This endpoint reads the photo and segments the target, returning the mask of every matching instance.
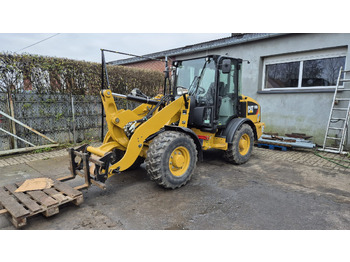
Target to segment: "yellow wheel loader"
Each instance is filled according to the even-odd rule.
[[[249,97],[241,95],[241,74],[242,60],[226,56],[214,55],[184,60],[173,61],[171,71],[166,63],[166,77],[164,93],[150,98],[138,89],[132,90],[131,94],[127,95],[113,93],[109,86],[107,70],[102,57],[103,65],[105,69],[108,88],[101,91],[101,97],[108,129],[101,146],[95,147],[85,145],[78,148],[69,148],[71,176],[60,179],[62,181],[74,178],[77,174],[85,178],[85,184],[80,188],[89,187],[92,183],[105,189],[105,182],[109,177],[131,168],[137,167],[144,161],[149,178],[164,187],[173,189],[183,186],[189,181],[195,170],[197,162],[203,160],[203,151],[210,149],[216,149],[223,150],[225,160],[233,164],[242,164],[248,161],[252,153],[254,141],[262,135],[264,125],[261,121],[261,107],[256,101]],[[142,103],[133,110],[117,109],[115,98],[131,100]]]

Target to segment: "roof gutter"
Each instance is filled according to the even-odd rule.
[[[271,38],[274,38],[290,34],[291,33],[269,33],[254,37],[249,36],[249,34],[242,37],[238,39],[233,39],[233,37],[230,37],[212,41],[199,43],[191,46],[178,48],[164,51],[160,52],[152,53],[145,56],[155,58],[161,58],[167,56],[185,55],[198,52],[230,46],[238,45],[243,44],[250,42],[259,41]],[[113,61],[112,61],[107,64],[116,65],[122,65],[146,61],[149,60],[145,58],[135,57],[136,58],[131,58]]]

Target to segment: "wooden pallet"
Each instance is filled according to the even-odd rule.
[[[27,222],[27,218],[35,215],[41,213],[45,216],[48,217],[59,213],[59,206],[69,202],[71,202],[76,205],[80,205],[83,201],[83,193],[62,182],[56,180],[51,188],[48,189],[14,193],[14,191],[24,182],[7,185],[0,188],[0,214],[7,214],[15,227],[18,228],[25,226]]]

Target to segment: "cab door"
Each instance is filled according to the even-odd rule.
[[[230,119],[237,116],[238,94],[238,68],[239,64],[238,64],[237,60],[229,58],[223,57],[219,59],[218,77],[217,92],[217,112],[216,116],[218,123],[218,127],[224,126],[228,123]]]

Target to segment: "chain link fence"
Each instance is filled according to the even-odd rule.
[[[41,94],[24,93],[20,94],[12,94],[13,108],[13,112],[14,118],[31,127],[48,137],[60,143],[78,143],[87,140],[99,140],[101,137],[101,115],[102,105],[100,96],[84,95],[54,94]],[[48,144],[49,141],[18,124],[15,124],[15,132],[17,136],[37,146]],[[4,132],[0,131],[0,151],[9,150],[14,148],[16,143],[18,148],[28,147],[28,144],[12,137]],[[0,110],[9,115],[12,115],[8,93],[0,93]],[[12,121],[0,114],[0,127],[9,132],[14,133]],[[133,109],[137,104],[124,100],[120,99],[116,100],[118,108]],[[104,136],[107,131],[107,126],[104,119]]]

